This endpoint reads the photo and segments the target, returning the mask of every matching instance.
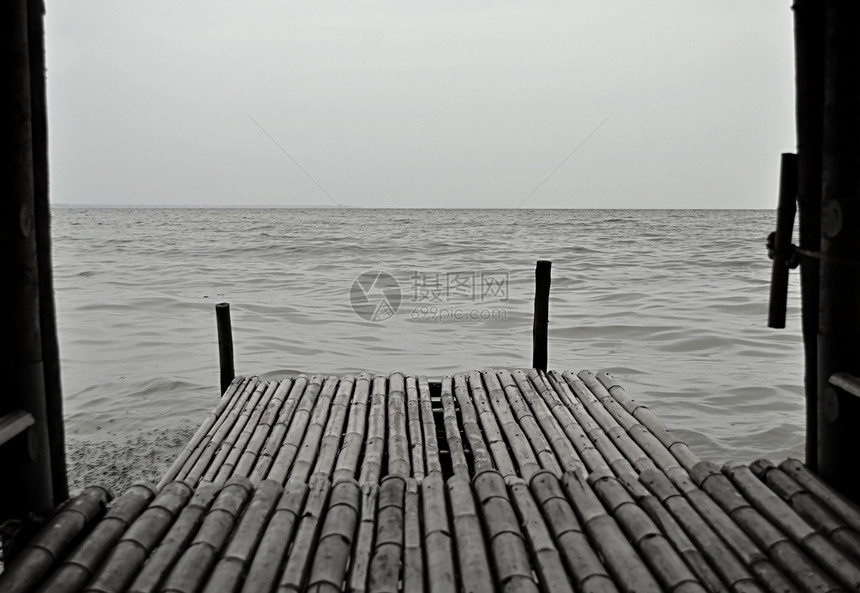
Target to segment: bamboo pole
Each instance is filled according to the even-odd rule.
[[[825,568],[829,574],[850,589],[860,589],[860,568],[853,563],[851,559],[801,518],[793,509],[755,477],[747,466],[740,464],[729,464],[722,470],[735,486],[761,515],[790,537],[793,542],[820,566]]]
[[[751,470],[772,490],[784,500],[808,523],[827,536],[844,551],[852,556],[855,560],[860,560],[860,535],[822,501],[803,486],[767,460],[759,460],[750,465]]]
[[[161,590],[161,585],[197,532],[203,519],[220,490],[214,484],[201,484],[194,492],[191,499],[179,515],[141,569],[128,589],[128,593],[154,593]]]
[[[494,470],[488,470],[475,476],[473,483],[486,530],[486,534],[494,564],[499,586],[502,591],[539,591],[533,577],[529,556],[516,514],[507,493],[506,478]]]
[[[595,548],[606,563],[607,568],[619,588],[627,593],[640,592],[656,592],[663,591],[649,569],[636,552],[614,519],[607,512],[587,482],[576,474],[565,474],[561,480],[569,502],[576,511],[579,519]]]
[[[388,425],[387,453],[388,459],[387,474],[392,475],[398,475],[405,478],[411,475],[409,444],[407,433],[407,421],[405,397],[405,378],[402,373],[396,372],[390,375],[388,381],[387,407]]]
[[[522,370],[515,370],[512,376],[519,390],[533,412],[541,430],[545,435],[555,454],[553,459],[558,463],[561,471],[578,473],[586,471],[584,465],[573,444],[566,436],[559,423],[543,399],[536,391],[530,382],[527,375]],[[551,469],[545,465],[545,469]]]
[[[330,415],[312,474],[321,474],[327,476],[330,480],[333,476],[333,469],[338,455],[347,414],[355,385],[355,377],[350,374],[340,379],[335,397],[332,403]]]
[[[260,399],[254,403],[234,443],[230,444],[228,453],[211,481],[222,486],[233,473],[237,463],[245,451],[248,444],[259,427],[258,423],[278,389],[278,382],[269,382],[266,387]],[[228,448],[225,442],[224,450]]]
[[[584,532],[570,504],[565,497],[557,477],[550,472],[543,470],[533,477],[531,484],[531,491],[552,534],[563,560],[577,590],[583,593],[616,593],[618,589]]]
[[[306,430],[289,471],[289,479],[306,482],[315,464],[331,410],[331,404],[338,385],[338,377],[330,376],[326,380],[319,397],[315,403],[308,427]],[[330,479],[330,475],[326,475],[326,479]]]
[[[331,499],[322,528],[310,572],[307,591],[312,592],[339,593],[345,580],[351,547],[357,526],[360,501],[360,489],[356,480],[344,480],[335,484],[332,490]]]
[[[122,536],[85,589],[86,593],[120,593],[125,591],[140,569],[167,532],[176,518],[191,498],[193,491],[188,485],[180,481],[174,481],[164,486],[155,499],[140,515]]]
[[[831,489],[819,478],[797,460],[789,459],[780,464],[781,469],[812,493],[837,515],[856,531],[860,534],[860,508]]]
[[[528,443],[512,425],[513,419],[508,410],[508,417],[499,418],[498,403],[492,404],[483,385],[483,379],[489,378],[474,370],[469,376],[468,382],[474,403],[496,467],[505,478],[516,478],[522,475],[522,465],[526,463],[526,469],[533,473],[540,468]],[[519,440],[512,444],[510,453],[508,441],[511,437],[504,434],[506,421],[508,430],[519,436]],[[500,387],[495,391],[497,400],[501,391]],[[519,455],[515,466],[514,460]],[[517,464],[521,469],[518,473]]]
[[[266,393],[270,395],[274,390],[269,388],[269,384],[261,381],[256,387],[231,427],[218,446],[215,454],[203,472],[199,474],[200,478],[205,481],[212,481],[221,486],[224,482],[217,482],[216,477],[220,469],[230,454],[253,414],[258,409],[257,405]],[[189,473],[188,478],[193,479],[198,475],[193,471]]]
[[[77,591],[88,582],[101,563],[128,527],[142,512],[155,496],[154,486],[143,483],[132,485],[125,493],[116,499],[101,521],[95,525],[88,535],[50,576],[42,586],[41,590],[59,593],[71,593]]]
[[[787,574],[803,588],[819,591],[829,591],[838,588],[836,581],[816,567],[814,562],[805,554],[779,530],[766,520],[736,489],[729,479],[724,475],[710,462],[704,460],[692,468],[690,475],[694,482],[713,499],[760,549],[766,550],[773,563]]]
[[[398,593],[402,570],[404,530],[404,499],[406,480],[398,475],[388,475],[380,483],[375,543],[369,569],[369,590],[381,593]]]
[[[704,507],[702,515],[691,503],[695,495],[689,500],[671,483],[666,475],[656,469],[641,473],[640,482],[661,504],[684,529],[700,552],[704,555],[722,580],[732,591],[755,593],[763,591],[751,570],[756,567],[760,569],[759,575],[763,583],[768,584],[767,568],[776,571],[768,561],[758,562],[763,556],[738,528],[710,501],[714,508],[714,513],[708,513]],[[715,518],[722,515],[722,519],[714,519],[709,523],[704,518],[709,514]],[[720,529],[727,519],[731,529]],[[736,546],[731,545],[735,538],[742,543]],[[781,590],[777,587],[768,589],[774,593]],[[702,491],[696,490],[695,494],[704,495]],[[788,590],[795,590],[790,584]]]
[[[545,435],[519,390],[512,376],[506,370],[501,370],[493,374],[499,383],[516,421],[529,443],[541,468],[551,471],[560,476],[562,471],[558,461]],[[522,475],[525,479],[529,480],[531,476]]]
[[[551,282],[551,261],[539,260],[536,265],[535,280],[534,320],[533,325],[533,356],[532,367],[538,369],[546,371],[547,367],[548,318],[549,312],[549,298]]]
[[[292,384],[292,379],[288,378],[276,383],[277,388],[262,415],[256,423],[253,432],[233,470],[234,474],[248,477],[257,461],[261,451],[278,418]]]
[[[441,472],[429,473],[421,483],[421,499],[423,514],[423,533],[418,545],[426,551],[426,568],[428,589],[430,593],[457,593],[457,583],[454,566],[452,535],[446,502],[446,492]]]
[[[777,212],[776,230],[774,234],[768,316],[768,328],[785,329],[789,275],[789,260],[792,254],[792,240],[796,210],[797,190],[797,156],[792,153],[783,153],[781,157],[780,178]]]
[[[376,510],[379,492],[379,485],[374,482],[361,483],[361,515],[355,542],[351,555],[347,585],[347,590],[357,593],[362,593],[367,590],[369,572],[372,552],[374,545],[376,527]]]
[[[462,433],[458,423],[456,409],[453,397],[453,379],[447,376],[442,378],[441,385],[441,400],[443,411],[443,419],[446,437],[452,462],[452,470],[455,475],[459,475],[469,478],[469,471],[462,440]]]
[[[420,376],[418,382],[423,432],[423,439],[425,451],[425,459],[428,474],[437,471],[441,472],[442,468],[436,430],[436,425],[433,416],[432,404],[430,394],[430,388],[426,377]]]
[[[406,405],[409,447],[411,458],[412,475],[420,481],[424,478],[425,474],[424,445],[421,402],[419,396],[417,381],[415,377],[406,377]],[[428,404],[430,403],[428,392]]]
[[[567,591],[573,593],[574,589],[567,574],[558,550],[555,545],[538,507],[527,486],[523,483],[510,485],[511,500],[525,539],[539,583],[544,591],[559,592]]]
[[[242,593],[264,593],[271,592],[278,580],[304,509],[309,490],[308,483],[292,482],[285,487],[273,513],[267,524],[252,561],[242,588]],[[316,485],[324,484],[324,481],[314,481]]]
[[[346,432],[343,438],[343,445],[338,455],[332,481],[336,483],[342,480],[355,478],[358,473],[358,464],[362,449],[367,421],[368,399],[369,395],[371,378],[368,374],[363,373],[358,376],[355,386],[355,391],[350,406]]]
[[[234,362],[234,354],[232,332],[229,303],[223,302],[216,305],[215,309],[216,315],[219,355],[220,379],[221,393],[224,394],[235,377]]]
[[[402,578],[404,591],[412,591],[419,592],[424,590],[425,572],[424,567],[421,527],[420,499],[418,478],[409,477],[406,481],[406,489],[404,499],[404,525]]]
[[[318,385],[309,386],[308,378],[300,374],[293,382],[288,395],[279,413],[276,421],[270,432],[250,474],[251,482],[258,483],[265,479],[282,444],[297,408],[302,400],[306,391],[318,389]]]
[[[202,593],[219,593],[225,591],[238,591],[244,577],[253,559],[266,527],[283,492],[280,483],[267,480],[257,485],[249,502],[227,544],[223,554],[215,565]]]
[[[89,487],[63,505],[54,516],[49,519],[42,528],[12,560],[5,565],[4,570],[0,575],[0,590],[11,593],[21,593],[33,590],[48,575],[51,570],[89,527],[93,525],[104,512],[108,503],[113,496],[109,489],[101,487]]]
[[[463,476],[455,475],[448,479],[446,485],[451,512],[459,578],[461,583],[462,590],[474,593],[493,593],[496,589],[483,534],[481,521],[470,481]],[[448,589],[440,586],[440,591]],[[446,581],[441,579],[442,584]]]
[[[386,376],[377,376],[373,379],[371,398],[371,406],[368,419],[367,436],[361,468],[359,482],[360,484],[369,483],[378,483],[381,472],[385,440],[386,414]]]
[[[166,473],[162,477],[157,486],[159,490],[175,479],[193,453],[228,407],[233,405],[249,379],[245,377],[236,377],[215,408],[209,414]]]
[[[293,545],[280,578],[279,591],[303,591],[308,576],[322,524],[322,518],[328,501],[331,488],[330,480],[321,476],[315,476],[310,482],[310,492],[298,528]]]
[[[615,519],[663,587],[668,590],[674,591],[682,588],[686,591],[703,593],[707,590],[699,583],[697,578],[660,529],[634,500],[617,479],[609,474],[591,474],[588,481],[606,509]]]
[[[284,484],[310,421],[314,405],[323,387],[322,375],[314,375],[310,380],[292,417],[283,439],[276,451],[273,461],[266,477],[280,482]]]
[[[484,439],[484,435],[478,422],[478,414],[472,399],[469,394],[465,374],[456,374],[453,379],[454,385],[454,393],[459,407],[463,425],[463,430],[466,436],[472,460],[473,470],[475,474],[485,470],[494,468],[493,459]]]

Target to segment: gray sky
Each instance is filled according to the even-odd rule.
[[[55,203],[215,205],[346,205],[368,207],[519,207],[546,208],[770,208],[776,205],[779,153],[794,150],[792,13],[789,0],[581,0],[569,1],[296,2],[261,0],[246,3],[193,0],[69,0],[48,3],[47,36],[52,199]],[[534,193],[535,189],[610,115],[609,119]],[[253,119],[307,171],[324,192],[261,130]]]

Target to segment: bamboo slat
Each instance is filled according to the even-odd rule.
[[[824,503],[838,516],[842,518],[854,531],[860,533],[860,509],[852,503],[835,492],[797,460],[789,459],[780,464],[780,468]]]
[[[253,485],[248,479],[240,476],[233,476],[222,488],[202,522],[190,545],[185,550],[167,577],[161,589],[165,593],[193,593],[198,591],[208,577],[210,571],[229,538],[253,490]]]
[[[98,569],[102,561],[106,557],[128,527],[140,514],[153,499],[155,495],[155,485],[140,483],[132,486],[116,499],[102,519],[93,528],[85,538],[43,584],[40,590],[46,592],[69,593],[77,591],[86,584]]]
[[[153,593],[157,591],[165,578],[196,533],[211,504],[220,490],[213,484],[209,483],[198,486],[189,502],[181,512],[128,589],[128,593]]]
[[[481,374],[486,386],[490,404],[503,433],[508,447],[516,462],[519,470],[518,476],[528,481],[538,471],[542,468],[539,458],[541,454],[552,453],[546,440],[535,428],[534,418],[529,415],[529,428],[528,432],[518,423],[499,378],[494,372],[484,370]],[[557,461],[552,467],[559,472]]]
[[[309,485],[299,482],[291,482],[285,487],[272,515],[267,524],[243,585],[242,593],[267,593],[271,592],[280,575],[288,551],[293,542],[294,536],[308,495]]]
[[[300,400],[284,437],[277,450],[266,478],[284,483],[303,439],[312,415],[315,403],[323,387],[323,377],[315,374],[310,380]]]
[[[338,454],[332,480],[334,484],[346,479],[354,479],[358,473],[358,464],[363,444],[367,420],[367,405],[370,389],[371,377],[367,374],[361,373],[356,380],[353,397],[350,403],[346,432],[343,438],[343,444]]]
[[[375,483],[362,483],[361,488],[361,513],[355,545],[352,552],[347,583],[347,590],[358,593],[362,593],[367,590],[368,579],[371,556],[375,540],[376,510],[379,492],[379,486]]]
[[[538,422],[511,374],[504,369],[493,373],[502,389],[503,393],[519,427],[525,435],[542,469],[546,469],[560,476],[562,471],[559,462],[541,425]],[[523,474],[522,477],[528,481],[533,476]],[[549,423],[546,427],[553,428]]]
[[[407,478],[404,502],[404,538],[403,561],[403,586],[405,591],[411,591],[420,592],[424,590],[424,570],[421,523],[419,484],[417,478]],[[439,471],[433,473],[438,475]]]
[[[233,405],[246,384],[250,379],[246,377],[235,377],[215,408],[209,414],[171,466],[161,479],[157,486],[159,490],[174,479],[211,429],[229,406]]]
[[[125,590],[190,499],[194,491],[184,482],[173,481],[164,486],[155,499],[140,515],[122,536],[85,590],[94,593],[121,593]]]
[[[289,468],[288,479],[307,482],[316,461],[325,432],[326,434],[329,417],[332,410],[332,402],[338,387],[338,376],[329,376],[326,380],[318,398],[315,403],[309,423],[293,461]],[[341,431],[342,421],[340,417],[341,426],[337,426],[338,441]],[[330,480],[330,476],[326,471],[325,478]],[[351,385],[346,387],[351,391]],[[343,393],[341,403],[344,403]]]
[[[747,465],[737,464],[729,464],[722,471],[761,515],[766,518],[785,534],[809,556],[845,586],[851,589],[860,589],[860,569],[838,548],[826,539],[800,517],[793,509],[755,477]]]
[[[493,576],[483,535],[481,522],[469,479],[455,475],[448,479],[446,485],[451,511],[454,538],[462,590],[474,593],[492,593],[495,589]],[[446,579],[441,579],[438,591],[447,591]],[[435,576],[431,572],[431,579]]]
[[[478,414],[469,393],[465,375],[458,374],[453,377],[454,391],[460,411],[463,425],[463,430],[467,440],[472,459],[473,472],[476,474],[485,470],[494,468],[493,460],[486,443],[478,421]]]
[[[636,552],[614,519],[607,512],[587,482],[576,474],[565,474],[562,479],[562,484],[569,503],[576,511],[579,519],[594,546],[604,561],[617,586],[623,591],[630,593],[653,592],[663,591],[649,569]]]
[[[531,490],[556,543],[563,560],[577,590],[583,593],[616,593],[618,590],[602,562],[591,546],[570,504],[565,497],[558,479],[551,472],[541,471],[532,479]]]
[[[259,384],[259,380],[255,377],[251,377],[248,381],[243,383],[243,388],[231,400],[227,407],[221,414],[191,454],[182,468],[173,479],[180,479],[188,482],[193,486],[197,483],[225,437],[232,427],[248,400]]]
[[[663,587],[671,591],[676,591],[683,587],[685,591],[698,591],[702,593],[706,591],[699,583],[696,577],[660,529],[636,503],[627,491],[615,477],[608,474],[592,474],[588,480],[604,507],[615,519]]]
[[[389,381],[387,400],[388,439],[387,443],[388,465],[387,474],[392,475],[398,475],[404,478],[411,476],[410,451],[407,430],[407,420],[405,394],[405,376],[397,371],[389,376]]]
[[[289,377],[277,383],[277,389],[257,422],[252,435],[234,468],[233,473],[244,476],[249,476],[267,439],[275,424],[286,399],[293,382]]]
[[[527,469],[533,473],[539,469],[539,465],[529,445],[515,424],[509,410],[505,417],[505,408],[500,405],[504,397],[497,379],[493,378],[497,386],[494,391],[489,385],[485,390],[483,383],[483,379],[490,379],[489,375],[477,372],[471,372],[468,378],[468,383],[474,403],[496,467],[505,478],[515,478],[519,476],[517,467],[525,464]],[[508,444],[509,435],[503,434],[507,428],[508,433],[514,433],[516,440],[516,450],[510,450]],[[496,398],[488,397],[491,390]],[[499,417],[500,412],[503,416]]]
[[[412,475],[420,481],[425,476],[424,444],[421,402],[416,377],[406,377],[406,405],[409,447],[411,458]],[[432,423],[432,411],[430,418]]]
[[[423,513],[423,548],[426,553],[426,568],[428,589],[432,593],[456,593],[456,587],[452,543],[452,535],[447,511],[445,486],[440,472],[434,472],[423,479],[421,486],[421,500]]]
[[[102,516],[108,503],[113,496],[109,489],[101,487],[89,487],[63,505],[55,515],[51,517],[37,534],[5,568],[0,575],[0,590],[11,593],[21,593],[32,590],[49,574],[49,570],[60,560],[79,538],[81,534]]]
[[[856,560],[860,560],[860,536],[838,516],[813,494],[776,466],[766,460],[759,460],[750,465],[751,470],[772,490],[784,500],[808,523],[818,531],[824,534],[849,555]]]
[[[427,473],[438,471],[442,471],[435,421],[433,415],[429,384],[425,376],[419,376],[418,381],[419,397],[420,401],[423,432],[423,437],[425,453],[424,454],[427,467]]]
[[[401,578],[404,538],[404,499],[406,480],[400,475],[388,475],[380,483],[375,543],[369,571],[369,591],[383,593],[397,593],[399,589],[398,584]]]
[[[360,489],[356,480],[344,480],[335,484],[332,489],[330,502],[322,528],[311,568],[307,590],[313,592],[339,593],[345,580],[353,538],[358,521],[360,498]]]
[[[269,382],[266,386],[260,399],[254,403],[250,413],[245,415],[244,421],[240,420],[237,424],[238,436],[237,435],[234,442],[229,444],[225,443],[222,450],[227,450],[226,456],[217,468],[217,472],[207,469],[207,475],[215,475],[210,480],[219,485],[223,485],[232,474],[239,459],[258,427],[259,421],[278,389],[278,382]],[[204,480],[208,479],[204,475]],[[241,429],[238,428],[241,424]]]
[[[331,488],[331,482],[322,476],[316,476],[311,480],[309,494],[304,508],[295,538],[280,580],[278,591],[303,591],[310,570],[322,524],[322,519],[328,500]]]
[[[367,436],[360,473],[359,483],[378,483],[382,468],[386,429],[386,387],[387,379],[383,376],[374,377],[371,395],[371,404],[367,426]]]
[[[218,443],[214,454],[206,466],[199,466],[201,470],[198,474],[197,466],[190,472],[187,479],[209,481],[214,482],[218,471],[233,449],[234,445],[238,440],[250,418],[254,413],[262,397],[267,393],[271,394],[268,382],[259,382],[223,439]],[[218,482],[219,486],[224,484]]]
[[[555,458],[562,471],[581,473],[586,471],[584,465],[573,444],[566,436],[561,426],[542,397],[536,391],[525,373],[520,370],[515,370],[512,375],[521,394],[533,412],[535,418],[540,426],[555,454]]]
[[[223,554],[215,565],[204,591],[206,593],[237,592],[250,565],[265,529],[281,496],[283,489],[278,482],[266,480],[258,484]]]
[[[838,588],[836,583],[829,575],[825,574],[783,533],[771,524],[737,491],[732,483],[711,462],[703,461],[690,469],[690,476],[731,518],[759,548],[766,551],[773,563],[788,575],[804,589],[815,591],[830,591]]]
[[[525,484],[511,484],[510,489],[512,502],[522,531],[530,553],[533,566],[543,591],[562,592],[566,591],[573,593],[574,589],[567,574],[558,550],[555,545],[538,507],[528,488]]]
[[[443,420],[448,448],[452,463],[452,472],[457,475],[469,478],[469,469],[464,449],[453,396],[453,381],[451,377],[443,377],[441,383],[441,391],[440,396],[443,412]]]
[[[339,451],[347,415],[355,386],[355,377],[348,375],[340,380],[334,400],[332,404],[332,408],[312,474],[321,474],[333,479],[333,470]]]
[[[258,483],[266,478],[273,462],[282,444],[297,408],[303,399],[306,391],[319,389],[319,384],[310,387],[307,376],[301,375],[294,379],[288,395],[269,434],[266,439],[262,449],[257,458],[249,477],[253,483]],[[315,397],[317,393],[312,393],[310,397]]]
[[[516,514],[509,498],[504,476],[497,471],[489,470],[475,476],[473,483],[486,529],[486,533],[499,585],[502,591],[539,591],[533,576],[529,556]]]

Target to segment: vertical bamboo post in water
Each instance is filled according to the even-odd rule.
[[[791,153],[784,153],[781,158],[780,181],[777,214],[776,230],[774,236],[772,272],[771,277],[768,322],[768,327],[780,329],[785,327],[788,287],[789,270],[788,259],[792,238],[796,208],[797,180],[797,156]]]
[[[830,375],[838,371],[860,376],[860,276],[856,267],[860,261],[860,192],[860,112],[856,109],[860,98],[860,38],[855,34],[860,26],[860,4],[832,0],[825,3],[826,13],[825,115],[824,119],[821,259],[818,355],[818,474],[854,502],[860,501],[860,476],[856,471],[854,454],[860,447],[860,398],[829,386]]]
[[[546,371],[548,354],[547,340],[549,305],[549,297],[551,281],[551,261],[539,260],[536,265],[533,333],[533,356],[532,367]]]
[[[234,363],[234,356],[230,310],[229,303],[223,302],[216,305],[216,315],[219,350],[220,372],[220,381],[221,393],[224,394],[235,376]]]

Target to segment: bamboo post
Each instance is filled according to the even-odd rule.
[[[219,351],[219,361],[221,394],[225,393],[235,376],[234,363],[234,355],[232,331],[229,303],[223,302],[215,305]]]
[[[3,518],[22,517],[31,512],[40,515],[48,514],[55,506],[50,437],[48,427],[48,404],[46,400],[43,347],[40,323],[39,257],[35,215],[34,146],[32,123],[34,116],[32,104],[28,31],[28,0],[13,0],[0,4],[0,53],[0,96],[3,102],[0,112],[3,134],[0,138],[0,194],[3,205],[0,220],[0,271],[4,287],[0,294],[0,373],[4,378],[4,393],[0,405],[0,416],[14,410],[25,410],[34,416],[35,424],[31,431],[32,461],[21,455],[3,455],[3,472],[14,480],[16,488],[3,488],[0,492],[0,512]]]
[[[549,299],[551,280],[551,261],[539,260],[536,265],[535,280],[534,320],[533,325],[533,356],[532,367],[538,369],[546,371],[548,355],[547,353],[548,331]]]
[[[11,561],[7,561],[4,571],[0,575],[0,591],[11,593],[23,593],[34,589],[80,537],[82,533],[96,521],[103,513],[112,496],[110,491],[101,487],[89,487],[65,504],[42,528],[39,532]]]
[[[773,253],[768,319],[768,327],[780,329],[785,327],[789,274],[789,260],[796,209],[797,185],[797,160],[796,155],[789,153],[783,153],[781,159],[780,178],[776,228],[774,236]]]
[[[799,236],[799,246],[811,254],[821,248],[822,153],[825,92],[824,76],[825,66],[825,2],[821,0],[793,0],[795,32],[796,105]],[[812,471],[817,471],[818,391],[818,356],[817,349],[819,318],[819,285],[820,269],[819,260],[808,255],[802,255],[800,271],[800,284],[802,304],[802,330],[804,347],[806,407],[806,463]]]
[[[860,167],[860,112],[856,108],[860,98],[860,40],[855,33],[860,27],[860,3],[830,0],[825,2],[826,18],[825,109],[824,113],[821,258],[818,355],[818,474],[851,500],[860,503],[860,475],[855,470],[855,453],[860,447],[860,398],[831,387],[828,382],[833,373],[844,372],[860,377],[860,316],[857,304],[860,300],[860,275],[856,272],[860,259]]]

